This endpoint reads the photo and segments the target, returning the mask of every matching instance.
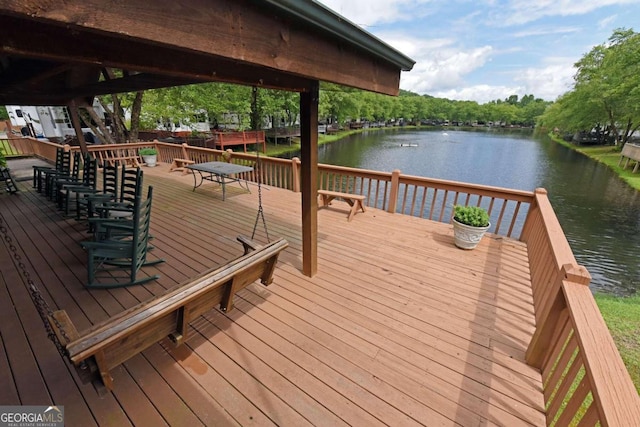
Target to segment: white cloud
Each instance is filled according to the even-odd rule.
[[[512,0],[502,8],[492,11],[492,22],[497,25],[519,25],[538,20],[546,17],[565,16],[582,15],[606,6],[635,4],[640,3],[640,0],[538,0],[534,1],[530,0]]]
[[[468,49],[464,49],[457,46],[454,40],[448,39],[433,39],[429,40],[389,34],[383,37],[388,43],[416,60],[414,68],[408,73],[402,74],[402,88],[421,94],[429,93],[435,90],[445,90],[459,86],[464,82],[464,77],[481,67],[490,60],[493,50],[492,46],[484,46]]]
[[[547,65],[541,68],[526,68],[518,71],[519,74],[514,77],[514,82],[520,83],[524,89],[524,93],[518,95],[533,94],[537,97],[552,101],[562,94],[570,90],[573,82],[573,77],[576,71],[573,65],[576,60],[568,58],[550,58]]]
[[[377,24],[409,20],[429,15],[428,8],[424,6],[431,2],[431,0],[321,0],[319,2],[356,24],[365,27],[373,26]]]
[[[520,31],[513,34],[513,36],[517,38],[521,38],[535,36],[542,36],[554,34],[560,34],[575,33],[581,31],[581,29],[577,27],[552,27],[548,28],[546,27],[544,28],[538,28]]]
[[[445,98],[453,100],[477,101],[480,105],[493,100],[501,99],[505,99],[514,94],[520,93],[522,89],[517,87],[499,86],[492,86],[484,84],[480,85],[477,85],[435,92],[430,95],[440,98]]]
[[[598,21],[598,28],[601,29],[606,29],[610,27],[616,20],[618,16],[616,15],[611,15]]]

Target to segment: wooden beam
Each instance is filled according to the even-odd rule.
[[[78,104],[76,101],[72,100],[67,107],[69,111],[70,118],[78,139],[82,153],[87,153],[87,147],[82,130],[81,122],[78,113]]]
[[[258,67],[242,79],[247,84],[263,86],[253,78],[263,79],[254,71],[273,72],[282,76],[296,76],[304,79],[328,81],[397,96],[400,76],[399,68],[355,47],[325,31],[302,25],[293,17],[249,0],[211,0],[204,2],[165,0],[144,0],[120,3],[115,8],[113,2],[76,0],[52,3],[44,0],[0,4],[0,14],[7,23],[18,21],[17,25],[2,24],[0,34],[4,51],[20,54],[56,55],[102,66],[131,69],[130,65],[163,68],[171,61],[173,70],[182,69],[186,76],[207,76],[212,80],[233,79],[235,69],[243,66]],[[198,55],[222,60],[234,67],[211,67],[204,75],[197,60]],[[163,47],[168,50],[187,52],[190,60],[184,61],[160,54]],[[37,34],[44,30],[44,35]]]
[[[303,274],[312,278],[317,272],[317,211],[318,207],[317,198],[318,156],[318,116],[319,82],[315,81],[307,92],[300,93],[301,151],[302,224],[303,254]]]

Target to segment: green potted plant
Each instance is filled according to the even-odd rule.
[[[144,147],[146,148],[141,148],[139,151],[140,156],[142,157],[143,161],[147,166],[151,167],[155,167],[157,162],[157,151],[155,148],[151,147]]]
[[[490,227],[489,215],[485,209],[477,206],[468,206],[456,205],[454,208],[453,225],[454,231],[454,241],[456,246],[463,249],[472,249],[476,247],[485,233]]]

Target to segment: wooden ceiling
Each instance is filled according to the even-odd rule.
[[[0,104],[37,105],[66,105],[72,100],[84,99],[88,101],[95,95],[125,92],[211,81],[218,81],[305,92],[314,81],[327,81],[393,95],[398,94],[400,71],[413,67],[413,61],[314,1],[306,0],[155,0],[129,1],[70,0],[63,2],[26,0],[0,2]],[[122,70],[115,76],[106,69]]]

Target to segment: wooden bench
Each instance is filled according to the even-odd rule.
[[[94,327],[80,335],[64,310],[54,312],[49,318],[49,322],[59,341],[63,344],[83,381],[93,383],[100,392],[113,389],[113,380],[110,374],[111,370],[166,337],[170,338],[178,347],[189,337],[189,323],[219,304],[222,311],[230,311],[233,307],[233,298],[235,293],[259,279],[265,286],[271,283],[279,253],[287,247],[288,243],[282,238],[263,246],[258,246],[249,239],[240,237],[239,240],[245,248],[245,254],[221,267],[210,270],[151,300],[140,304]]]
[[[342,199],[348,203],[351,207],[348,217],[348,221],[352,221],[351,220],[359,208],[365,213],[365,209],[364,202],[365,196],[347,193],[325,190],[318,190],[319,199],[320,207],[324,207],[330,205],[331,201],[336,198]]]
[[[623,148],[621,154],[618,164],[619,167],[624,159],[625,161],[624,166],[621,168],[626,169],[630,161],[635,161],[636,163],[633,169],[632,173],[636,173],[640,167],[640,146],[630,143],[626,143]]]
[[[188,174],[190,170],[185,167],[186,166],[191,164],[195,164],[195,161],[187,159],[179,158],[174,158],[169,170],[169,172],[176,171],[182,171],[182,175]]]

